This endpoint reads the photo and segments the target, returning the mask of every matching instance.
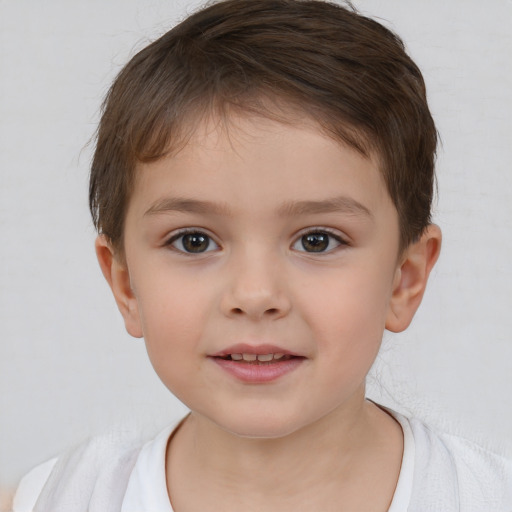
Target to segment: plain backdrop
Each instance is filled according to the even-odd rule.
[[[63,0],[0,0],[0,489],[12,488],[24,472],[79,440],[118,422],[132,421],[151,432],[178,418],[186,411],[161,384],[149,364],[142,341],[129,338],[98,267],[93,250],[94,233],[87,210],[87,182],[92,146],[87,144],[96,129],[101,101],[110,83],[127,59],[202,3],[179,0],[90,0],[86,2]],[[438,160],[439,195],[434,218],[444,231],[443,254],[432,276],[423,305],[410,329],[401,335],[386,334],[382,354],[370,379],[370,394],[401,410],[414,413],[445,429],[456,430],[489,445],[512,452],[512,203],[512,0],[360,0],[353,3],[364,13],[375,16],[402,36],[410,53],[424,71],[432,111],[443,141]]]

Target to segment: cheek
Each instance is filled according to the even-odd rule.
[[[137,288],[137,301],[145,340],[149,357],[158,373],[174,371],[176,366],[184,367],[191,361],[190,352],[197,352],[204,335],[204,331],[210,311],[212,301],[208,287],[201,286],[192,279],[187,279],[182,276],[176,275],[162,279],[159,273],[159,279],[154,279],[146,277],[142,288]]]
[[[315,292],[310,288],[310,296],[305,298],[302,302],[302,307],[306,312],[307,320],[318,338],[317,342],[320,350],[324,349],[334,353],[338,353],[341,358],[351,355],[356,358],[368,351],[376,353],[382,339],[390,296],[390,287],[380,271],[367,268],[353,268],[341,271],[324,283],[320,281],[315,285]]]
[[[343,400],[364,384],[366,377],[378,354],[381,344],[385,321],[386,301],[374,294],[376,288],[372,286],[365,287],[362,282],[352,283],[347,278],[343,286],[333,287],[319,301],[310,301],[308,322],[315,340],[316,352],[315,356],[318,367],[321,371],[318,378],[318,385],[330,391],[331,399],[338,401]]]

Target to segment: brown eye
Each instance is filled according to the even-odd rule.
[[[328,233],[317,232],[319,233],[310,233],[302,236],[301,241],[302,246],[305,251],[310,252],[323,252],[329,247],[330,237]]]
[[[293,250],[301,252],[314,253],[329,253],[335,250],[341,246],[346,246],[349,244],[345,240],[336,234],[329,231],[317,230],[319,231],[312,230],[297,238],[292,247]]]
[[[206,234],[198,231],[199,232],[192,232],[179,234],[171,238],[169,242],[172,247],[182,252],[192,254],[197,254],[211,251],[217,249],[218,245]]]
[[[198,253],[203,252],[207,250],[209,245],[209,239],[206,235],[198,233],[191,233],[183,236],[183,246],[187,252]]]

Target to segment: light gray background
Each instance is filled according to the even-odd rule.
[[[0,366],[0,489],[11,488],[25,471],[73,443],[112,424],[131,418],[151,431],[181,416],[185,410],[160,383],[150,367],[142,341],[129,338],[95,260],[93,249],[94,234],[87,211],[87,176],[92,147],[84,147],[96,128],[100,102],[111,80],[128,58],[201,3],[181,0],[104,0],[74,1],[0,0]],[[440,195],[435,217],[445,233],[442,257],[433,275],[423,306],[411,328],[401,336],[386,335],[385,347],[371,384],[371,395],[412,411],[437,424],[512,452],[512,270],[512,114],[512,2],[508,0],[413,0],[361,0],[354,2],[363,12],[379,17],[401,35],[426,76],[431,107],[443,140],[438,166]]]

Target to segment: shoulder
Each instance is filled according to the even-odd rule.
[[[13,503],[13,512],[32,512],[38,498],[43,488],[47,481],[49,476],[55,465],[57,458],[54,458],[35,467],[23,477],[18,486]]]
[[[111,510],[110,506],[122,499],[126,484],[139,451],[144,442],[139,431],[121,428],[115,428],[104,434],[96,436],[66,451],[58,457],[38,466],[29,472],[21,481],[16,492],[13,504],[13,512],[32,511],[36,505],[42,510],[60,510],[64,511],[87,510],[87,503],[93,496],[97,503],[104,504],[100,509]]]
[[[413,489],[413,495],[419,504],[428,496],[446,496],[446,500],[452,500],[457,509],[470,512],[490,511],[501,512],[512,510],[512,459],[502,454],[495,453],[465,438],[429,427],[417,419],[411,418],[409,422],[415,443],[415,465]]]

